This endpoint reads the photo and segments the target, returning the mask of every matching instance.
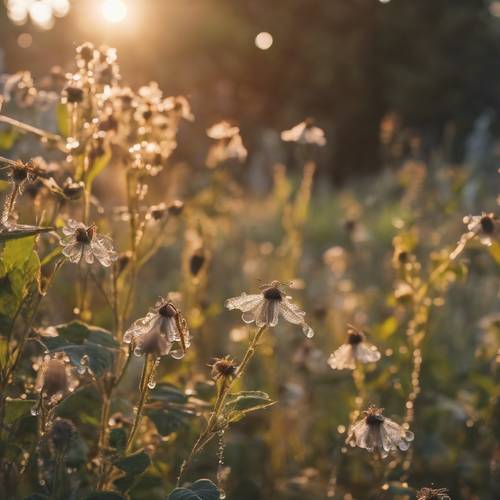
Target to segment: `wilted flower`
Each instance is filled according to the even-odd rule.
[[[347,341],[330,355],[328,363],[332,369],[354,369],[357,362],[366,363],[376,362],[380,359],[381,355],[377,348],[372,344],[366,342],[366,335],[349,324]]]
[[[448,490],[445,488],[430,488],[424,487],[417,492],[417,500],[451,500],[451,498],[448,494]]]
[[[63,229],[64,236],[59,243],[64,247],[63,254],[73,263],[78,263],[82,258],[89,264],[93,264],[95,257],[104,267],[109,267],[113,261],[117,259],[117,254],[113,248],[112,241],[110,237],[98,234],[95,230],[95,225],[87,226],[80,222],[70,219],[67,224]]]
[[[67,355],[63,352],[58,352],[51,355],[45,355],[40,364],[35,364],[33,368],[38,369],[38,373],[35,385],[35,389],[42,394],[43,397],[46,398],[49,404],[54,404],[60,401],[68,392],[72,392],[78,385],[78,381],[74,374],[74,370]]]
[[[235,361],[230,358],[228,355],[223,358],[216,358],[214,362],[211,366],[212,368],[211,375],[214,380],[220,380],[218,379],[227,380],[231,380],[235,378],[237,371],[238,366]]]
[[[288,142],[296,142],[300,144],[314,144],[320,146],[324,146],[326,143],[325,133],[321,128],[314,126],[314,120],[309,118],[290,129],[282,132],[281,135],[282,140]]]
[[[134,354],[138,356],[151,354],[157,357],[169,355],[175,359],[179,359],[183,357],[191,342],[190,335],[185,318],[171,300],[161,298],[147,314],[146,316],[135,321],[132,325],[125,333],[123,339],[125,343],[130,343],[134,342]]]
[[[262,293],[248,295],[244,293],[240,296],[227,299],[224,305],[230,310],[237,309],[243,311],[242,320],[246,323],[250,323],[254,322],[259,327],[267,326],[272,327],[277,326],[279,315],[292,324],[301,325],[305,335],[309,338],[314,337],[314,332],[310,326],[304,321],[305,312],[301,310],[298,306],[291,301],[291,297],[287,295],[283,288],[283,284],[278,281],[272,281],[271,283],[261,286]]]
[[[470,215],[463,218],[463,222],[467,225],[468,232],[463,234],[458,243],[457,247],[450,256],[451,259],[455,259],[462,251],[469,240],[473,238],[477,237],[482,244],[486,246],[491,246],[494,238],[498,230],[498,219],[494,213],[483,213],[480,215],[472,216]]]
[[[239,127],[230,125],[227,121],[223,121],[214,125],[207,130],[207,136],[218,141],[210,148],[206,162],[208,167],[213,168],[226,160],[235,159],[239,161],[244,161],[247,156],[247,151],[243,144]]]
[[[414,438],[414,434],[395,422],[382,415],[383,409],[378,408],[374,405],[370,405],[364,413],[364,417],[352,426],[347,437],[346,442],[353,447],[357,446],[371,452],[378,450],[382,458],[388,457],[389,452],[399,449],[403,451],[409,449],[409,444]]]

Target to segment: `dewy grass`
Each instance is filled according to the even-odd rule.
[[[366,185],[361,181],[336,191],[324,185],[317,150],[326,144],[326,133],[309,118],[281,133],[299,174],[279,164],[265,178],[273,183],[266,196],[254,195],[242,166],[253,155],[239,126],[230,120],[205,125],[208,148],[206,159],[192,168],[173,159],[181,124],[195,119],[186,97],[166,96],[154,81],[134,91],[121,80],[115,49],[84,44],[78,47],[73,67],[64,76],[63,89],[52,94],[37,91],[28,75],[9,81],[9,97],[1,100],[0,124],[41,143],[45,154],[27,161],[15,142],[0,160],[4,200],[0,227],[0,497],[103,498],[107,492],[118,498],[168,497],[174,500],[194,492],[201,498],[242,498],[243,492],[264,498],[358,498],[387,494],[448,499],[448,487],[466,497],[471,489],[440,454],[446,488],[433,487],[434,472],[427,462],[431,441],[460,457],[456,442],[484,463],[491,464],[498,445],[488,439],[495,422],[495,358],[499,320],[490,315],[480,339],[482,358],[463,355],[471,377],[454,371],[439,349],[469,350],[471,322],[467,319],[491,311],[496,288],[489,275],[496,276],[486,252],[499,262],[498,219],[491,210],[463,217],[458,194],[437,217],[433,203],[441,195],[443,178],[426,179],[424,166],[412,164]],[[48,108],[52,101],[55,132],[46,131],[19,120],[15,111]],[[469,309],[447,293],[450,286],[471,272],[480,302],[462,287],[472,304]],[[451,329],[441,336],[436,325],[439,309]],[[241,312],[241,325],[222,307]],[[226,299],[247,286],[256,290]],[[207,480],[189,482],[200,475],[212,477],[217,484]],[[456,237],[461,217],[466,231]],[[495,471],[481,467],[482,479]]]

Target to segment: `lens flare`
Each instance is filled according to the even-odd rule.
[[[260,32],[255,38],[255,46],[261,50],[267,50],[272,46],[273,42],[273,38],[271,34],[267,32]]]
[[[105,0],[102,5],[102,14],[105,20],[109,22],[114,24],[122,22],[126,17],[128,13],[128,8],[125,2],[121,0]]]

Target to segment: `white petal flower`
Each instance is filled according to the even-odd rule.
[[[324,146],[326,143],[325,133],[322,129],[313,125],[314,121],[311,119],[307,119],[291,129],[282,132],[281,135],[282,140],[288,142],[296,142],[300,144],[314,144],[320,146]]]
[[[233,159],[237,160],[241,162],[245,160],[248,154],[243,142],[237,126],[232,126],[227,122],[223,121],[214,125],[207,130],[207,135],[211,138],[217,141],[209,150],[206,163],[209,168],[213,168],[225,161]]]
[[[117,254],[114,250],[111,238],[107,236],[96,233],[94,225],[88,227],[81,223],[73,220],[69,220],[63,230],[64,237],[60,240],[60,244],[64,247],[63,254],[73,263],[78,263],[82,258],[87,264],[92,264],[96,258],[104,267],[109,267],[112,263],[117,258]]]
[[[328,363],[332,369],[354,369],[357,362],[365,363],[372,363],[377,361],[380,359],[381,355],[377,348],[373,344],[366,342],[364,333],[349,325],[348,332],[348,337],[346,343],[341,346],[331,354]]]
[[[160,299],[146,316],[135,321],[125,333],[123,339],[126,344],[134,343],[134,355],[141,356],[147,354],[151,354],[157,357],[169,355],[175,359],[179,359],[183,357],[186,351],[190,346],[190,333],[187,327],[187,323],[181,313],[171,300]]]
[[[282,285],[279,281],[274,281],[269,284],[262,286],[262,292],[258,294],[247,295],[246,293],[226,300],[225,305],[229,310],[237,309],[242,311],[242,320],[246,323],[250,324],[255,322],[256,326],[261,327],[265,326],[272,327],[278,325],[279,315],[285,320],[293,324],[300,325],[305,335],[309,338],[314,337],[314,332],[310,326],[304,321],[305,313],[298,306],[291,301],[292,297],[286,295]]]
[[[365,412],[363,418],[351,426],[346,443],[353,447],[357,446],[371,452],[378,451],[383,459],[387,457],[389,453],[398,450],[405,451],[409,448],[409,444],[414,438],[414,434],[382,414],[383,410],[378,408],[372,404]]]

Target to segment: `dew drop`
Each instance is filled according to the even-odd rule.
[[[221,490],[219,494],[219,499],[222,500],[226,499],[226,495],[225,491]]]
[[[136,347],[133,352],[136,357],[139,357],[143,355],[143,352],[141,348],[140,347]]]
[[[38,416],[40,413],[38,406],[35,406],[31,408],[30,412],[32,416]]]
[[[171,357],[174,359],[179,360],[183,358],[185,354],[183,350],[179,349],[175,349],[170,352]]]
[[[154,389],[156,386],[156,381],[154,380],[150,380],[148,383],[148,388],[150,389]]]

